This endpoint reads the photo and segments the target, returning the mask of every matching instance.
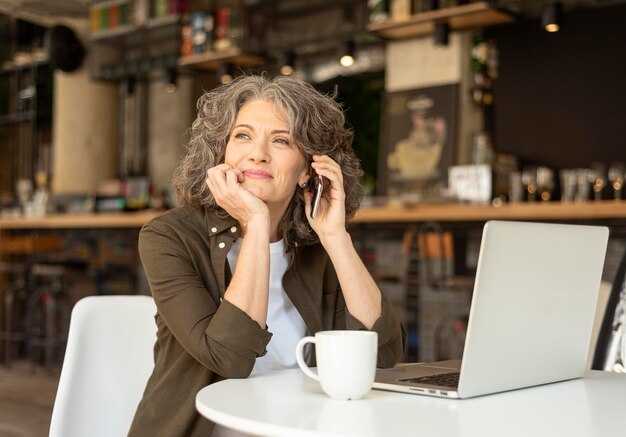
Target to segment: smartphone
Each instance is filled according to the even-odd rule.
[[[315,190],[316,190],[310,215],[310,219],[314,219],[318,209],[324,187],[323,177],[316,174],[314,177]]]

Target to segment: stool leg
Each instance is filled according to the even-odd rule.
[[[27,346],[27,356],[31,363],[31,371],[34,372],[36,367],[36,363],[38,360],[38,355],[37,351],[39,342],[37,329],[40,322],[40,315],[38,314],[40,310],[39,303],[42,298],[42,294],[40,289],[36,289],[28,301],[26,318]]]
[[[56,338],[55,331],[56,301],[52,294],[46,294],[44,297],[44,303],[46,310],[46,316],[45,355],[45,366],[48,372],[52,375],[55,344]]]
[[[13,325],[12,315],[13,311],[14,296],[14,292],[10,288],[6,288],[4,297],[5,313],[5,318],[4,341],[4,362],[5,366],[10,367],[11,365]]]
[[[15,331],[14,322],[14,314],[16,302],[19,302],[20,293],[26,293],[26,286],[24,281],[17,281],[6,287],[4,295],[4,332],[1,334],[4,341],[4,363],[7,367],[11,367],[14,347],[14,343],[20,344],[25,338],[25,334],[23,328]],[[20,313],[20,318],[24,315]]]
[[[65,290],[61,281],[56,279],[51,283],[41,285],[36,288],[28,300],[28,307],[26,320],[28,336],[26,344],[29,357],[34,371],[36,364],[40,362],[40,357],[43,352],[43,364],[48,374],[52,375],[58,354],[62,350],[67,338],[67,327],[69,327],[69,319],[73,303],[72,294]]]

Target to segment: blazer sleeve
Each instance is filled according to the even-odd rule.
[[[194,260],[189,250],[176,232],[163,223],[151,222],[142,229],[139,236],[139,253],[161,318],[184,349],[206,368],[226,378],[247,377],[251,372],[257,357],[264,355],[272,334],[261,327],[243,311],[226,301],[218,302],[213,296],[219,296],[219,290],[208,290],[194,265],[199,260]]]

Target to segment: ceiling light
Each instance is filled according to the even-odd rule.
[[[563,4],[559,2],[555,2],[547,5],[544,9],[542,15],[542,27],[548,32],[558,32],[562,25]]]
[[[434,35],[434,42],[435,46],[448,46],[450,28],[448,22],[439,22],[435,24]]]
[[[235,72],[235,68],[234,64],[230,63],[225,63],[220,65],[217,76],[218,79],[221,84],[227,84],[231,82],[234,78]]]
[[[345,67],[349,67],[353,65],[355,61],[355,45],[354,41],[348,41],[343,45],[340,60],[340,64]]]
[[[280,64],[280,71],[282,75],[289,75],[293,74],[295,68],[296,54],[292,51],[287,51],[282,57]]]
[[[130,75],[125,77],[124,82],[124,87],[126,95],[129,96],[134,94],[136,86],[136,78],[134,75]]]
[[[167,68],[165,78],[166,76],[165,85],[165,91],[170,94],[175,92],[177,89],[178,72],[177,69],[172,67],[172,68]]]

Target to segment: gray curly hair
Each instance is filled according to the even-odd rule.
[[[327,155],[337,162],[342,170],[346,197],[345,206],[347,218],[353,217],[360,204],[363,194],[360,178],[364,173],[352,147],[353,131],[345,126],[345,118],[341,105],[331,96],[325,96],[308,83],[288,76],[279,76],[272,79],[257,75],[243,75],[226,85],[222,85],[202,95],[197,103],[198,115],[192,125],[187,153],[174,173],[173,183],[179,204],[195,208],[213,208],[224,214],[205,183],[207,169],[224,162],[225,149],[238,112],[245,103],[259,99],[274,103],[286,118],[294,141],[310,163],[312,155]],[[305,215],[303,189],[299,188],[295,193],[279,225],[279,231],[289,247],[295,244],[305,245],[317,242],[318,238],[306,219]]]

